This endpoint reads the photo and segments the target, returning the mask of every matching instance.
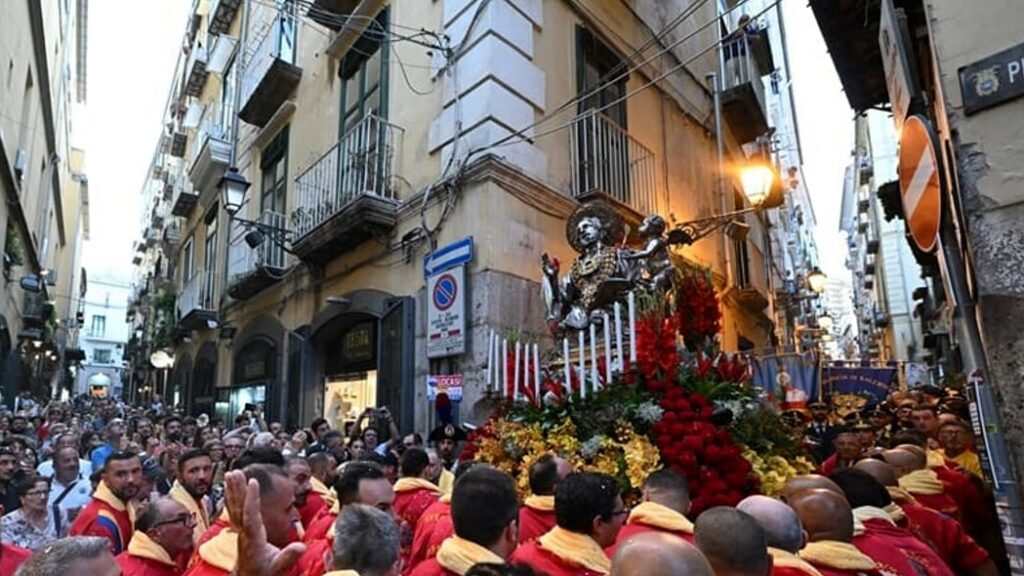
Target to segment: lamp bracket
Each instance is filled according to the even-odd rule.
[[[762,209],[758,207],[751,207],[705,218],[693,220],[677,224],[668,233],[668,243],[678,245],[690,245],[716,231],[724,228],[741,216],[752,213],[758,212]]]

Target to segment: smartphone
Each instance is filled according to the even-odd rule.
[[[253,413],[257,410],[257,405],[253,403],[246,403],[244,406],[244,410]]]

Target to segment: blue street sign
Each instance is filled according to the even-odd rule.
[[[424,257],[424,276],[429,277],[450,269],[470,261],[473,257],[473,237],[470,236],[448,245],[428,254]]]

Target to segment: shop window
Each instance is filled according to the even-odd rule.
[[[262,152],[260,167],[261,171],[261,210],[284,214],[287,206],[287,181],[288,159],[289,129],[287,125],[271,142]]]

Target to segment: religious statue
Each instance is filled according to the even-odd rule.
[[[637,282],[653,292],[658,292],[662,294],[669,294],[674,285],[676,271],[669,252],[669,239],[664,236],[666,224],[663,218],[655,213],[644,218],[638,230],[639,235],[644,242],[643,248],[635,250],[630,250],[622,257],[628,261],[640,261]]]
[[[556,330],[568,328],[578,330],[588,327],[595,313],[621,299],[623,293],[631,287],[632,272],[624,257],[625,251],[620,248],[624,237],[622,221],[612,208],[600,202],[594,202],[582,206],[568,219],[566,230],[567,241],[580,254],[574,261],[567,276],[559,278],[560,262],[553,260],[545,253],[542,257],[543,273],[542,288],[548,312],[548,320]]]

